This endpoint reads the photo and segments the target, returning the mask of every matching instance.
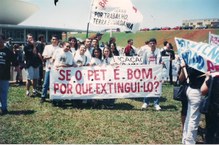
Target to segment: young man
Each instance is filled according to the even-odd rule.
[[[55,51],[55,50],[60,49],[62,49],[58,46],[59,40],[59,39],[57,35],[53,35],[51,41],[52,44],[50,45],[46,45],[45,47],[42,55],[44,60],[45,60],[45,71],[44,82],[42,90],[41,101],[41,103],[45,102],[45,99],[47,95],[48,87],[49,89],[50,75],[50,70],[53,65],[52,57]]]
[[[144,54],[143,55],[143,64],[160,64],[161,62],[161,56],[160,51],[157,47],[156,49],[157,43],[157,42],[155,38],[151,38],[149,41],[149,46],[150,48],[146,50]],[[154,101],[154,106],[157,111],[162,109],[161,108],[159,105],[159,99],[161,98],[157,97],[145,97],[144,100],[144,102],[142,106],[142,109],[146,109],[148,107],[149,103],[149,101],[153,99]]]
[[[25,66],[27,74],[26,91],[26,96],[30,96],[30,91],[31,81],[33,81],[33,96],[37,95],[36,94],[36,91],[37,81],[39,78],[39,67],[41,63],[42,59],[42,57],[39,51],[36,46],[36,44],[35,42],[32,34],[27,34],[27,43],[24,47],[24,55],[26,63]]]
[[[19,67],[15,57],[12,51],[11,51],[7,48],[4,45],[5,40],[5,36],[1,34],[0,35],[0,100],[2,107],[1,106],[2,114],[3,115],[8,113],[7,106],[7,96],[9,87],[10,73],[10,69],[12,63],[17,68],[14,70],[19,71]]]
[[[73,66],[73,56],[71,52],[70,53],[71,47],[70,43],[66,42],[63,43],[63,48],[61,49],[56,50],[56,51],[53,56],[53,59],[54,65],[56,68],[61,67],[68,67]]]

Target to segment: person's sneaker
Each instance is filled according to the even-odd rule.
[[[33,90],[33,96],[36,96],[37,94],[36,90]]]
[[[147,103],[143,103],[142,107],[140,108],[143,109],[147,109],[148,105]]]
[[[46,101],[45,97],[41,97],[40,103],[44,103]]]
[[[160,109],[162,108],[158,105],[156,105],[154,106],[156,111],[162,110]]]
[[[8,110],[6,109],[7,110],[2,110],[2,115],[4,115],[8,114]]]
[[[26,91],[26,96],[30,96],[30,92],[28,91]]]

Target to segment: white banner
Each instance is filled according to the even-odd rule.
[[[164,72],[162,72],[163,76],[162,74],[163,80],[168,80],[169,76],[170,62],[170,57],[168,56],[162,56],[163,67],[162,71]]]
[[[143,64],[143,60],[142,57],[138,56],[114,56],[115,62],[119,65],[142,65]]]
[[[107,66],[103,66],[85,67],[80,67],[74,68],[76,67],[61,68],[57,70],[53,68],[50,73],[50,99],[97,99],[120,98],[136,98],[148,96],[149,97],[160,97],[162,90],[162,79],[161,81],[162,73],[162,65],[136,65],[128,66],[130,65],[113,66],[109,65]]]
[[[183,59],[189,66],[194,68],[202,72],[213,71],[218,71],[219,69],[219,46],[215,45],[211,45],[206,43],[200,43],[184,39],[180,38],[175,38],[176,45],[178,50],[179,57]]]
[[[216,35],[209,32],[209,44],[215,45],[219,45],[219,35]]]
[[[135,8],[130,0],[93,0],[93,5],[92,3],[90,22],[91,24],[99,26],[103,26],[105,28],[124,28],[126,32],[127,31],[129,31],[136,32],[138,29],[139,31],[140,24],[143,20],[143,16],[142,15],[137,8]]]

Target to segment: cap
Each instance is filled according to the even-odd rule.
[[[102,36],[103,34],[104,33],[98,32],[97,31],[96,36]]]

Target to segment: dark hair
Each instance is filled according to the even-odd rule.
[[[95,50],[99,51],[100,55],[99,56],[100,61],[102,58],[102,50],[98,47],[96,48],[94,48],[92,52],[92,57],[95,57],[94,52]]]
[[[103,58],[105,58],[104,54],[104,50],[107,49],[108,49],[110,53],[109,56],[110,58],[113,57],[111,49],[107,46],[105,48],[104,46],[103,53]]]
[[[76,37],[69,37],[68,39],[69,43],[72,39],[73,40],[75,41],[75,47],[74,45],[75,49],[76,50],[77,50],[79,46],[78,43],[78,39],[77,41]]]
[[[4,35],[2,34],[0,34],[0,36],[5,42],[6,39]]]
[[[114,43],[110,43],[109,46],[110,50],[112,53],[113,54],[116,56],[119,56],[119,52],[117,48],[116,43],[112,42]],[[112,51],[111,46],[113,44],[115,48],[114,51]]]
[[[149,42],[153,42],[157,43],[156,39],[155,38],[151,38],[149,41]]]
[[[148,39],[146,42],[145,40],[145,44],[148,45],[149,43]]]
[[[38,39],[38,41],[41,41],[44,37],[44,35],[43,34],[39,34]]]
[[[58,35],[54,34],[50,37],[52,38],[53,37],[55,37],[58,41],[59,39]]]
[[[165,47],[168,43],[168,41],[164,41],[163,44]]]
[[[132,39],[130,39],[126,42],[128,43],[134,40]]]

